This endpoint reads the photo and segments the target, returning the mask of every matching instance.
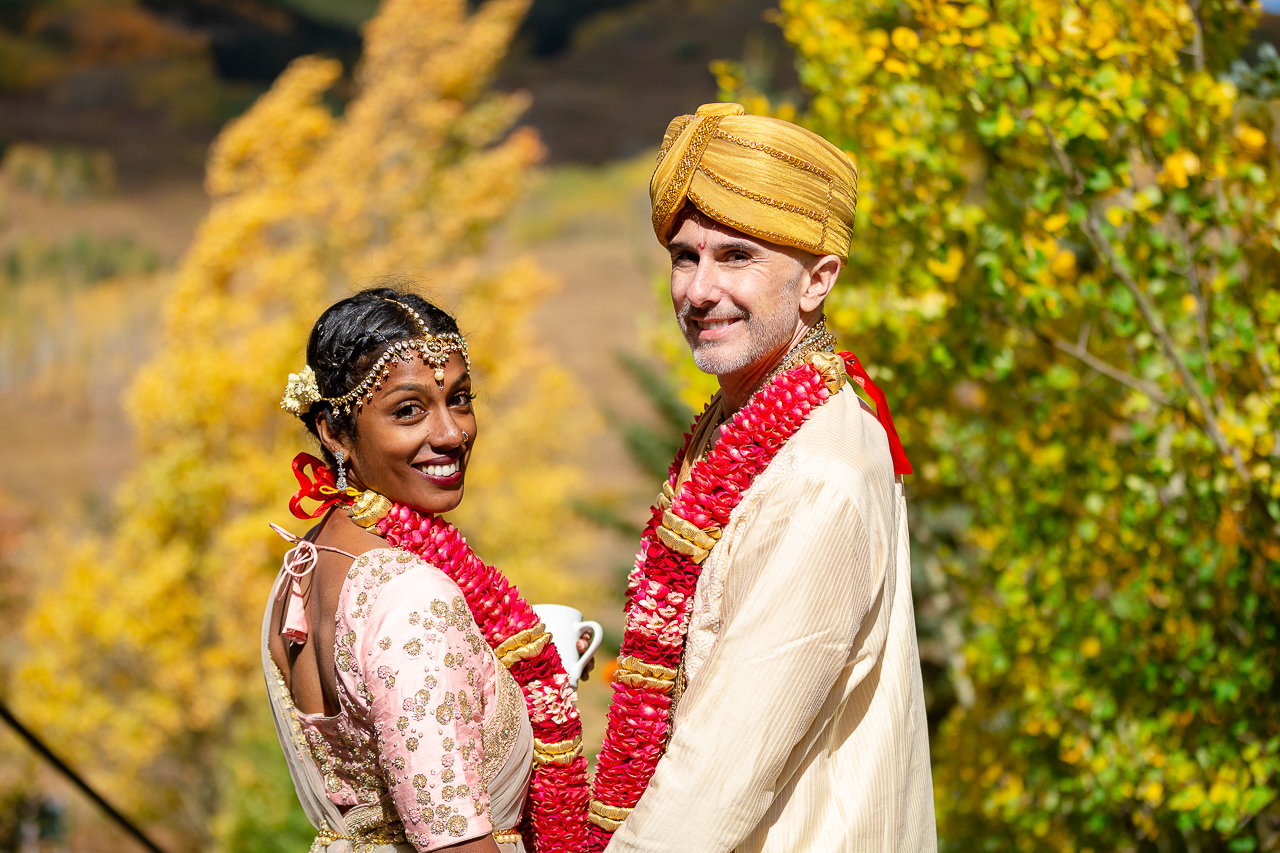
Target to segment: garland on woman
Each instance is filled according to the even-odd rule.
[[[891,421],[885,399],[851,353],[814,352],[803,363],[779,373],[721,428],[720,438],[704,459],[693,464],[683,485],[678,476],[706,411],[699,418],[672,466],[645,531],[628,585],[625,633],[614,678],[614,696],[599,757],[590,809],[588,851],[602,851],[644,793],[670,738],[677,675],[688,627],[691,603],[703,562],[715,545],[732,512],[756,478],[809,417],[851,377],[875,399],[878,415],[889,436],[896,474],[911,471]]]
[[[580,853],[586,842],[588,793],[585,760],[582,755],[581,724],[575,701],[575,693],[551,638],[527,601],[500,571],[479,559],[458,530],[444,520],[392,502],[376,493],[337,489],[332,472],[316,457],[303,453],[294,459],[293,469],[301,487],[290,503],[291,511],[300,518],[313,518],[335,504],[352,504],[353,517],[369,513],[370,504],[374,504],[373,514],[385,512],[366,527],[386,539],[389,545],[407,550],[440,569],[458,585],[479,628],[503,665],[507,667],[523,691],[535,737],[534,768],[520,831],[529,853]],[[322,502],[315,512],[308,515],[299,502],[306,497]]]

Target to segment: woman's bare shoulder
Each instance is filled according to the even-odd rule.
[[[340,552],[337,556],[344,556],[350,559],[355,559],[371,551],[388,547],[386,540],[374,533],[357,525],[343,512],[335,508],[318,524],[309,530],[305,537],[323,551]]]

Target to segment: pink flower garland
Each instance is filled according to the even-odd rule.
[[[778,375],[723,426],[719,439],[705,460],[693,465],[688,480],[671,503],[672,513],[700,528],[723,528],[746,490],[817,407],[831,396],[820,371],[806,362]],[[655,535],[664,515],[661,503],[655,505],[629,580],[625,635],[619,655],[674,670],[679,666],[688,625],[691,602],[701,567],[690,558],[668,549]],[[640,800],[666,747],[670,733],[672,700],[668,691],[616,682],[604,740],[598,759],[593,798],[607,810],[629,810]],[[587,851],[602,851],[614,833],[592,817]],[[691,432],[671,468],[667,483],[674,489],[682,462],[689,448]],[[841,353],[848,363],[853,356]]]
[[[530,605],[498,570],[481,562],[455,527],[440,518],[422,514],[403,505],[396,505],[372,528],[392,546],[406,549],[445,572],[460,588],[487,642],[495,648],[514,635],[540,623]],[[585,759],[579,753],[569,765],[535,765],[520,831],[529,853],[577,853],[585,847],[588,794]],[[575,693],[553,644],[548,643],[536,656],[516,662],[509,669],[524,693],[536,739],[549,744],[581,738],[581,723],[575,703]]]

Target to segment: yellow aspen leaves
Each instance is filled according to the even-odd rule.
[[[1190,176],[1199,175],[1201,168],[1201,163],[1199,158],[1194,152],[1184,149],[1171,154],[1165,161],[1158,178],[1161,183],[1171,185],[1177,188],[1184,188],[1188,186]]]
[[[913,76],[909,65],[896,57],[891,57],[884,60],[883,65],[885,70],[904,77],[908,77]]]
[[[954,245],[947,249],[946,258],[941,261],[931,258],[927,260],[926,265],[928,270],[944,282],[953,282],[958,278],[964,262],[964,254],[962,250]]]
[[[1233,134],[1245,148],[1254,153],[1261,152],[1267,145],[1267,136],[1260,130],[1242,122],[1235,127]]]
[[[1049,216],[1045,219],[1044,226],[1047,231],[1051,233],[1056,233],[1069,223],[1070,219],[1070,215],[1066,212],[1060,212]]]
[[[1006,109],[1002,109],[998,115],[995,127],[996,135],[1002,137],[1009,135],[1016,127],[1016,122],[1011,113]]]
[[[915,31],[904,27],[899,27],[894,29],[891,36],[891,40],[894,47],[905,53],[909,53],[915,50],[920,44],[920,39]]]
[[[1050,263],[1050,269],[1057,278],[1070,278],[1075,275],[1077,262],[1075,254],[1069,250],[1063,250],[1056,253]]]
[[[979,5],[966,5],[960,14],[958,22],[961,27],[970,28],[978,27],[986,23],[990,18],[990,13],[984,8]]]

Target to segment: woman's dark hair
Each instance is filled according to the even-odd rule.
[[[309,336],[306,361],[315,374],[320,394],[326,398],[341,397],[356,387],[389,346],[399,341],[421,337],[421,331],[409,312],[400,306],[408,306],[418,313],[432,334],[459,333],[455,318],[419,295],[387,286],[380,286],[363,290],[330,306],[317,320]],[[331,431],[335,436],[354,437],[358,411],[356,407],[344,414],[337,413],[329,402],[316,402],[302,418],[309,431],[319,439],[317,421],[324,417]],[[334,467],[335,461],[327,449],[323,450],[327,464]],[[391,280],[386,283],[400,285],[399,281]]]

